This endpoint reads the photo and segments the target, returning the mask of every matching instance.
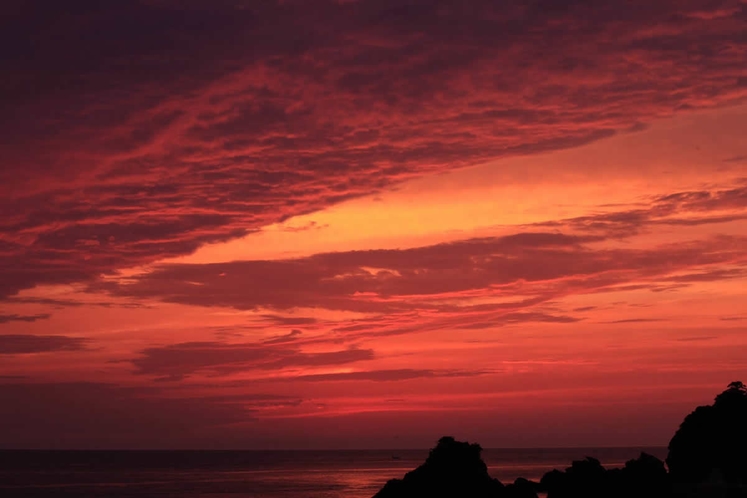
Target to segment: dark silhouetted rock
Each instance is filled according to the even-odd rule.
[[[507,498],[537,498],[537,494],[539,486],[538,483],[522,478],[517,478],[513,484],[506,485],[504,496]]]
[[[620,491],[619,496],[625,496],[647,498],[658,498],[670,495],[671,488],[668,474],[664,462],[652,455],[642,452],[639,458],[627,461],[624,468],[620,471],[618,479],[610,478],[609,485]]]
[[[506,496],[504,486],[497,480],[489,476],[486,465],[481,458],[481,446],[457,441],[450,437],[442,437],[431,451],[424,464],[405,475],[403,479],[390,480],[373,498],[411,498],[415,497],[472,498],[502,498]]]
[[[505,487],[487,474],[487,467],[480,457],[481,449],[479,445],[456,441],[450,437],[441,438],[423,465],[405,475],[403,479],[389,481],[374,498],[536,498],[539,492],[547,493],[547,498],[747,498],[747,388],[742,382],[732,382],[726,390],[715,398],[713,405],[699,407],[687,416],[670,442],[667,460],[668,472],[663,461],[644,452],[636,459],[629,460],[623,468],[606,470],[597,459],[589,457],[572,463],[565,471],[554,470],[546,473],[538,484],[521,478]]]
[[[581,498],[603,496],[607,488],[606,484],[607,480],[606,471],[599,461],[595,458],[587,457],[586,459],[572,462],[572,465],[563,472],[556,470],[546,473],[540,482],[541,488],[548,493],[548,498]]]
[[[544,474],[540,481],[540,492],[550,493],[552,489],[555,496],[561,496],[559,491],[566,487],[566,482],[567,478],[565,473],[559,470],[555,469]]]
[[[651,482],[661,480],[666,480],[667,474],[664,462],[652,455],[642,452],[639,457],[640,458],[627,461],[623,471],[627,478],[635,482]]]
[[[540,482],[540,490],[546,492],[549,498],[580,498],[593,497],[616,498],[664,498],[669,496],[669,479],[663,462],[649,454],[641,453],[640,458],[628,461],[623,469],[605,469],[597,459],[588,457],[584,460],[576,461],[564,472],[554,470],[545,474]]]
[[[686,417],[670,442],[667,463],[673,481],[678,484],[708,483],[733,489],[735,494],[740,488],[746,495],[747,477],[747,389],[742,382],[732,382],[724,392],[718,395],[712,405],[698,407]]]

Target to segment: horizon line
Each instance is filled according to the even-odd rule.
[[[105,451],[116,452],[321,452],[354,451],[425,451],[433,448],[393,448],[269,448],[229,448],[223,449],[209,448],[0,448],[0,452],[101,452]],[[525,447],[485,447],[481,446],[482,450],[594,450],[617,449],[667,449],[669,445],[638,445],[616,446],[561,446]]]

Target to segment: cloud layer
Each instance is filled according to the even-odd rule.
[[[19,355],[35,353],[66,351],[80,351],[86,348],[86,340],[82,338],[59,336],[17,335],[10,334],[0,335],[0,355]]]
[[[201,244],[237,237],[266,224],[376,190],[409,177],[475,164],[499,157],[576,146],[672,113],[731,102],[747,93],[746,48],[742,34],[747,10],[743,1],[717,5],[707,1],[624,2],[489,2],[361,1],[350,2],[218,2],[207,6],[192,2],[133,2],[112,7],[89,1],[59,8],[27,2],[4,8],[2,57],[5,62],[0,130],[3,157],[0,244],[1,296],[8,296],[37,284],[85,281],[110,271],[192,251]]]
[[[390,444],[389,434],[413,434],[407,445],[425,445],[435,433],[451,432],[454,420],[477,431],[468,438],[510,446],[531,433],[540,444],[630,444],[636,431],[658,445],[687,408],[742,371],[745,357],[744,286],[747,281],[747,172],[742,137],[731,137],[747,117],[741,104],[747,96],[747,4],[744,0],[522,1],[453,0],[253,1],[142,0],[116,3],[87,0],[61,5],[33,0],[0,5],[0,158],[0,426],[8,427],[0,446],[35,447],[276,447]],[[214,244],[189,260],[175,259],[207,244]],[[616,431],[634,413],[631,434]],[[510,436],[496,437],[496,419]],[[272,227],[302,213],[310,216]]]
[[[260,369],[265,370],[276,370],[288,368],[336,366],[366,360],[371,360],[374,356],[372,350],[351,349],[310,353],[299,351],[292,347],[274,347],[266,344],[252,344],[214,343],[183,343],[151,348],[142,351],[142,356],[132,361],[138,373],[156,375],[172,380],[178,380],[191,373],[200,372],[215,375],[225,375],[230,373]]]

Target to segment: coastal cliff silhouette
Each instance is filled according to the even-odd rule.
[[[400,479],[391,479],[373,498],[453,498],[537,498],[538,493],[545,493],[550,498],[747,498],[747,388],[740,380],[729,384],[726,390],[717,396],[712,405],[698,407],[686,417],[670,441],[666,463],[647,453],[641,453],[637,459],[629,460],[623,468],[605,469],[599,460],[589,457],[572,463],[565,471],[553,470],[545,474],[539,483],[520,478],[507,486],[489,475],[478,444],[457,441],[451,436],[442,437],[423,464]]]
[[[490,477],[486,465],[480,455],[482,448],[477,444],[456,441],[453,437],[445,436],[440,439],[436,447],[431,450],[424,464],[405,475],[403,479],[394,479],[389,481],[380,492],[375,495],[376,498],[427,496],[459,496],[479,498],[490,498],[501,495],[504,486],[496,479]]]
[[[714,496],[725,490],[728,496],[747,496],[747,388],[741,381],[731,382],[726,390],[716,397],[713,404],[698,407],[685,418],[669,444],[669,452],[666,460],[672,480],[679,489],[695,488],[705,493],[710,492]]]

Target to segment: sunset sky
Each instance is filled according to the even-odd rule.
[[[0,448],[427,448],[445,433],[490,447],[666,445],[683,417],[734,381],[747,377],[747,0],[506,0],[267,0],[10,1],[0,10]]]

